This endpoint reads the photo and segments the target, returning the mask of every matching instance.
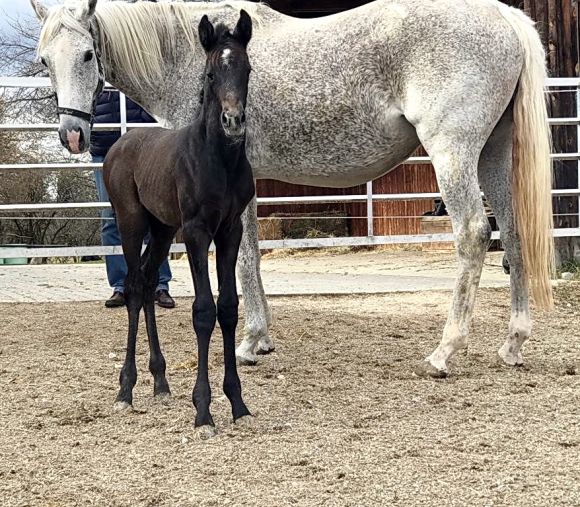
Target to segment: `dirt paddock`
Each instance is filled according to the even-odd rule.
[[[506,289],[480,290],[469,351],[455,358],[451,377],[441,382],[414,377],[412,368],[436,345],[445,321],[449,291],[363,296],[272,298],[276,352],[262,359],[257,367],[240,368],[246,402],[256,417],[252,427],[236,427],[231,423],[228,403],[221,391],[222,365],[220,336],[216,334],[212,344],[210,372],[214,395],[213,412],[219,434],[207,442],[195,437],[190,397],[195,371],[195,343],[190,323],[190,301],[181,299],[176,310],[159,312],[160,330],[173,397],[168,406],[153,401],[146,340],[141,332],[138,351],[139,380],[135,392],[135,412],[123,414],[111,412],[124,353],[126,311],[105,310],[100,303],[0,304],[0,505],[5,506],[110,506],[244,506],[505,505],[580,505],[580,339],[580,283],[558,287],[555,313],[535,316],[534,336],[525,349],[526,367],[513,369],[496,364],[495,352],[502,343],[509,319],[509,295]]]

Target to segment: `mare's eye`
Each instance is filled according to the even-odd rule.
[[[88,62],[91,61],[94,55],[94,52],[91,50],[89,50],[85,52],[84,57],[84,62]]]
[[[44,58],[41,58],[40,60],[42,64],[42,65],[46,67],[47,65],[47,64]]]
[[[209,81],[213,81],[214,79],[214,74],[210,72],[211,73],[207,73],[207,78],[208,76]]]

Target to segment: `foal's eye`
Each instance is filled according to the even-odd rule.
[[[47,65],[46,60],[43,58],[41,58],[40,61],[42,65],[46,67]]]
[[[209,81],[213,81],[214,79],[214,74],[210,72],[210,73],[207,74],[207,76],[209,80]]]
[[[88,62],[92,60],[94,54],[92,50],[89,50],[85,52],[84,57],[84,62]]]

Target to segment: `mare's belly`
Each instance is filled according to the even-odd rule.
[[[339,125],[318,125],[314,122],[298,124],[284,131],[277,130],[272,126],[263,125],[262,130],[248,133],[247,152],[256,179],[269,178],[291,183],[329,187],[348,187],[372,180],[388,172],[409,157],[419,144],[414,127],[402,116],[394,116],[378,126],[372,122],[359,121],[343,122]]]

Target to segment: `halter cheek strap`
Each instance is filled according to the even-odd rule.
[[[93,44],[95,56],[97,59],[99,77],[97,87],[93,95],[91,114],[86,112],[72,108],[58,106],[58,97],[55,91],[54,95],[57,103],[57,114],[59,115],[64,114],[80,118],[90,123],[91,129],[94,122],[94,117],[98,98],[102,91],[105,83],[104,71],[101,60],[101,54],[100,49],[95,39],[92,27],[88,30],[93,37]]]

